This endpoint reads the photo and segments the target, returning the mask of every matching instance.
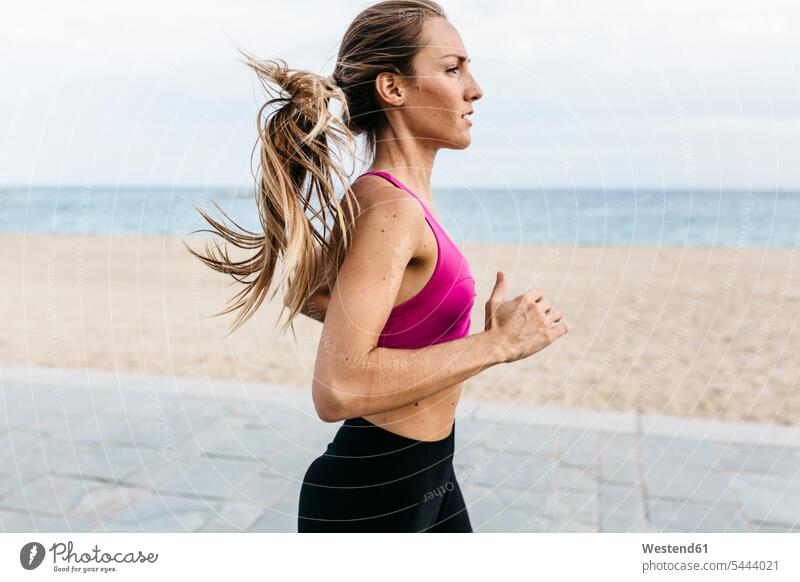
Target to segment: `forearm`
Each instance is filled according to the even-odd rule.
[[[343,405],[343,418],[368,415],[390,410],[413,403],[466,380],[488,368],[505,361],[502,345],[493,333],[484,331],[455,340],[441,343],[419,349],[395,349],[375,347],[364,358],[339,362],[340,370],[336,384],[337,398]]]

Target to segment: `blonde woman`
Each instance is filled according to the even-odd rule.
[[[343,38],[332,78],[290,69],[281,61],[247,60],[263,81],[279,86],[282,93],[264,106],[279,106],[266,120],[260,114],[260,171],[256,192],[264,233],[236,232],[203,214],[221,236],[242,248],[258,249],[251,259],[236,263],[225,256],[198,256],[210,266],[247,284],[226,312],[242,309],[233,330],[254,312],[275,280],[276,261],[282,258],[287,285],[284,304],[289,310],[288,324],[300,313],[323,322],[312,387],[313,402],[321,421],[343,422],[325,453],[315,459],[305,474],[299,499],[298,530],[302,532],[472,532],[472,527],[453,468],[455,413],[464,381],[496,364],[518,360],[540,351],[569,330],[561,315],[536,289],[505,301],[507,282],[501,271],[486,305],[484,332],[468,335],[476,288],[467,261],[442,227],[429,182],[438,149],[464,149],[470,145],[470,114],[483,92],[469,70],[469,57],[460,37],[439,5],[429,0],[391,0],[370,6],[355,18]],[[371,168],[350,184],[334,152],[352,152],[356,136],[364,137]],[[340,117],[328,109],[332,98],[341,102]],[[334,182],[346,185],[341,203],[334,192]],[[316,196],[317,210],[309,214]]]

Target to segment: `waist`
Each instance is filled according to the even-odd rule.
[[[395,463],[399,462],[428,467],[441,462],[451,462],[454,451],[455,421],[453,421],[452,430],[446,438],[435,441],[424,441],[410,438],[392,432],[374,424],[362,417],[346,419],[335,435],[333,442],[328,445],[328,455],[350,458],[370,459],[379,462]]]

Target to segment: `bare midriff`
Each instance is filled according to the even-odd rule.
[[[363,417],[370,422],[390,432],[413,439],[423,441],[436,441],[441,440],[449,436],[451,432],[457,405],[462,392],[463,382],[416,402],[399,408]]]

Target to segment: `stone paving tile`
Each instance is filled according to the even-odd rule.
[[[519,426],[506,428],[501,431],[501,425],[496,425],[490,433],[490,437],[492,444],[491,448],[500,451],[527,456],[535,455],[540,456],[556,456],[559,445],[559,435],[557,430],[532,426]]]
[[[758,423],[712,420],[701,418],[685,418],[660,415],[651,415],[643,414],[639,416],[641,430],[646,434],[668,436],[679,435],[683,438],[709,442],[750,444],[757,443],[762,446],[792,447],[800,449],[800,427]]]
[[[0,429],[0,450],[7,451],[15,447],[19,447],[28,442],[41,439],[39,433],[33,430],[25,429],[16,429],[12,430],[4,429]]]
[[[598,526],[598,531],[604,533],[637,533],[656,532],[654,526],[649,522],[645,516],[634,517],[623,515],[613,515],[602,520]]]
[[[262,508],[266,508],[273,507],[276,502],[283,496],[287,495],[290,491],[297,494],[299,499],[299,489],[294,488],[292,482],[286,479],[264,474],[258,474],[246,481],[237,489],[233,495],[233,500],[240,500],[255,504]]]
[[[534,426],[514,425],[495,423],[483,423],[472,420],[464,420],[456,422],[456,441],[462,443],[462,446],[479,447],[483,449],[522,455],[555,455],[558,447],[558,435],[557,431]]]
[[[23,426],[9,429],[15,437],[18,435],[31,435],[38,440],[41,439],[61,440],[61,435],[68,434],[68,427],[91,421],[94,417],[90,415],[86,415],[64,414],[56,412],[41,413],[34,417],[32,413],[29,411],[19,415],[15,415],[15,419],[21,422]]]
[[[606,483],[602,483],[599,488],[598,494],[599,508],[599,530],[603,532],[614,532],[643,531],[642,528],[649,525],[646,518],[644,501],[642,491],[639,487]]]
[[[260,505],[243,501],[237,501],[225,501],[215,508],[207,521],[195,531],[206,533],[226,533],[245,532],[256,524],[261,517],[265,512],[264,508]]]
[[[256,457],[268,460],[290,451],[317,456],[323,453],[335,435],[335,431],[322,427],[310,427],[299,425],[278,428],[250,425],[227,427],[218,422],[198,432],[193,437],[207,454],[218,455]]]
[[[48,389],[8,389],[4,385],[3,389],[8,416],[0,417],[0,424],[16,429],[27,429],[44,430],[48,425],[62,426],[66,419],[80,420],[95,417],[106,413],[113,404],[107,391],[67,388],[59,392]]]
[[[679,438],[646,436],[641,439],[639,446],[641,460],[645,467],[654,466],[669,470],[685,468],[721,469],[722,448],[716,443]]]
[[[487,450],[477,443],[467,446],[461,443],[457,439],[454,448],[453,464],[467,467],[471,466],[475,466],[476,470],[487,461],[490,457]]]
[[[546,533],[548,529],[549,518],[531,507],[525,506],[509,505],[501,515],[508,515],[507,519],[511,521],[511,525],[507,527],[502,525],[502,521],[498,522],[490,521],[481,529],[475,529],[473,523],[473,529],[478,532],[490,532],[494,531],[502,533]]]
[[[796,524],[792,525],[765,523],[751,523],[750,528],[751,531],[761,533],[800,533],[800,521]]]
[[[566,531],[582,532],[596,530],[597,514],[597,500],[595,494],[587,492],[570,492],[563,489],[549,492],[524,491],[506,487],[495,489],[491,491],[501,504],[517,512],[523,512],[526,517],[523,522],[510,531],[531,532]],[[479,488],[480,493],[490,491],[485,488]]]
[[[128,507],[121,510],[104,523],[104,531],[111,532],[126,532],[173,533],[190,532],[199,528],[208,520],[208,516],[214,509],[214,503],[207,500],[177,496],[152,494],[140,498]]]
[[[297,481],[291,481],[288,483],[288,487],[281,495],[275,503],[277,505],[281,505],[287,503],[299,503],[299,496],[303,483],[302,479]],[[297,513],[296,508],[293,512]]]
[[[599,477],[600,481],[604,483],[637,485],[642,481],[641,470],[637,458],[632,454],[627,456],[604,454],[601,458]]]
[[[499,496],[496,491],[489,488],[476,485],[472,485],[462,490],[463,495],[473,528],[476,532],[482,526],[493,518],[507,506]]]
[[[275,458],[288,448],[294,448],[291,443],[284,437],[269,430],[243,429],[233,431],[223,430],[216,426],[211,426],[198,432],[193,439],[204,453],[209,455],[269,460]]]
[[[599,465],[599,434],[594,432],[566,430],[561,432],[561,439],[559,451],[559,463],[562,465],[568,465],[578,467],[590,467]]]
[[[301,481],[312,462],[321,454],[313,451],[294,451],[286,449],[283,453],[270,461],[261,463],[262,470],[278,478]]]
[[[730,478],[726,474],[713,472],[708,469],[699,469],[695,464],[691,467],[683,466],[668,468],[657,466],[645,470],[644,479],[648,497],[665,498],[678,501],[687,500],[712,503],[723,502],[735,503],[736,501]]]
[[[529,510],[511,506],[505,508],[491,519],[482,523],[476,528],[473,524],[473,531],[480,533],[536,533],[539,529],[540,525],[540,521],[534,517],[533,519]]]
[[[546,510],[551,519],[551,529],[557,524],[572,524],[579,522],[595,527],[599,520],[599,504],[597,492],[567,492],[559,490],[553,493],[548,500]]]
[[[638,448],[641,442],[641,436],[637,434],[628,434],[624,433],[614,434],[601,434],[599,436],[598,448],[600,453],[605,456],[631,457],[638,454]]]
[[[63,417],[63,412],[58,408],[57,403],[47,395],[34,393],[28,390],[10,388],[3,384],[2,389],[2,401],[4,409],[4,414],[0,415],[0,429],[13,432],[20,429],[33,430],[39,430],[43,423],[43,419],[50,417]]]
[[[467,486],[474,483],[474,479],[480,469],[480,466],[475,464],[471,465],[462,465],[458,463],[454,463],[453,465],[457,482],[462,490]]]
[[[231,420],[238,418],[254,423],[263,422],[263,416],[261,412],[264,403],[252,400],[190,397],[184,398],[184,410],[190,411],[197,410],[208,412],[205,406],[212,405],[212,416],[217,417],[224,417]]]
[[[0,532],[7,533],[83,533],[89,531],[93,524],[89,520],[84,522],[78,519],[68,519],[64,517],[51,517],[32,514],[28,512],[20,512],[0,509]]]
[[[27,447],[35,446],[42,438],[38,431],[18,429],[11,431],[6,431],[0,441],[0,473],[4,472],[8,470],[8,465],[3,463],[7,460],[12,458],[13,454],[22,451]]]
[[[114,446],[108,446],[100,448],[74,448],[68,462],[50,472],[54,475],[68,477],[83,477],[91,479],[115,481],[123,480],[142,469],[145,465],[154,461],[161,454],[153,450]]]
[[[638,484],[642,478],[641,464],[639,458],[639,446],[641,439],[639,435],[619,434],[600,435],[599,444],[600,465],[599,474],[600,481],[620,484]]]
[[[287,429],[291,431],[300,428],[310,429],[316,432],[329,432],[333,434],[339,425],[332,423],[322,423],[313,411],[291,408],[288,404],[269,402],[255,404],[256,414],[251,422],[254,428],[283,432]]]
[[[483,435],[487,428],[487,424],[482,422],[476,421],[472,419],[456,419],[455,428],[455,441],[472,446],[480,443],[481,436]]]
[[[152,494],[146,489],[121,486],[114,484],[109,484],[92,489],[82,498],[78,506],[67,515],[70,523],[88,523],[93,524],[83,531],[105,531],[104,522],[111,519],[117,514],[127,508],[141,498]]]
[[[252,532],[267,533],[297,533],[298,509],[298,500],[290,497],[283,497],[278,499],[272,507],[266,509],[259,519],[248,530]]]
[[[550,457],[535,456],[525,457],[519,455],[501,454],[493,458],[483,466],[482,470],[475,475],[473,479],[475,485],[515,487],[525,489],[535,488],[551,491],[555,477],[556,460]]]
[[[113,416],[136,417],[153,417],[165,415],[169,415],[178,408],[181,400],[179,395],[153,390],[145,386],[138,386],[134,387],[125,387],[121,390],[115,389],[106,392],[104,399],[106,402],[103,412]]]
[[[133,446],[160,449],[176,445],[190,438],[207,424],[208,419],[188,419],[175,415],[159,417],[155,416],[127,416],[115,414],[97,417],[74,426],[70,425],[69,432],[53,433],[52,438],[60,441],[66,440],[76,444],[110,444],[124,446]]]
[[[22,483],[18,475],[0,475],[0,499],[6,494],[11,492],[16,489],[20,488]]]
[[[598,487],[598,480],[596,475],[588,468],[580,468],[558,465],[555,475],[555,480],[556,488],[560,490],[566,490],[570,492],[596,492]]]
[[[548,508],[552,502],[552,492],[537,490],[533,489],[527,490],[508,487],[498,487],[492,490],[492,491],[504,504],[521,508],[532,509],[534,513],[540,513],[543,519],[546,517],[546,513]]]
[[[722,466],[740,472],[750,472],[789,475],[794,475],[800,472],[800,458],[794,450],[785,448],[737,445],[722,446],[721,461]]]
[[[83,498],[94,489],[105,487],[104,483],[82,479],[49,476],[45,475],[25,483],[24,489],[17,489],[0,500],[0,508],[26,512],[32,512],[46,516],[59,518],[64,516],[81,505]]]
[[[70,463],[74,456],[82,454],[86,449],[59,443],[52,443],[35,438],[19,446],[15,444],[14,448],[0,451],[0,473],[17,476],[26,481],[44,475]]]
[[[108,390],[93,390],[85,388],[65,387],[62,391],[49,390],[41,398],[47,398],[55,409],[70,417],[85,416],[90,417],[108,413],[113,410],[119,399],[118,394]]]
[[[328,440],[332,440],[333,436],[339,425],[329,424],[323,424],[315,414],[311,415],[304,411],[288,410],[280,410],[281,405],[270,403],[270,409],[260,408],[256,404],[242,403],[237,403],[233,401],[219,401],[214,404],[218,409],[215,416],[210,415],[212,411],[206,411],[210,418],[214,418],[215,425],[222,427],[226,426],[237,427],[247,430],[256,430],[269,431],[289,439],[296,435],[310,435],[314,437],[324,434],[330,434]],[[305,440],[301,440],[301,444],[307,444]]]
[[[465,501],[473,530],[478,533],[506,533],[518,531],[523,532],[531,532],[542,531],[542,520],[537,517],[534,509],[522,506],[508,506],[490,489],[474,487],[464,492]]]
[[[585,523],[575,519],[568,519],[564,520],[554,520],[548,523],[548,533],[594,533],[598,532],[598,526],[595,524]]]
[[[517,495],[512,488],[499,488],[493,489],[477,486],[464,489],[464,495],[474,532],[499,532],[542,533],[548,531],[548,525],[553,522],[553,517],[557,503],[550,494],[519,491]],[[587,524],[574,525],[575,531],[583,531],[591,527]]]
[[[235,494],[244,482],[260,472],[259,464],[248,460],[212,458],[196,455],[186,455],[167,463],[159,460],[157,465],[147,466],[124,480],[126,484],[149,488],[162,494],[170,494],[223,499]]]
[[[647,504],[648,508],[648,517],[655,530],[661,532],[748,532],[748,527],[737,505],[725,504],[706,505],[694,503],[659,500],[649,500]]]
[[[603,411],[593,411],[554,406],[521,406],[516,403],[506,402],[483,402],[479,403],[473,414],[474,419],[488,423],[521,424],[531,423],[537,426],[554,428],[560,430],[572,429],[589,430],[593,432],[619,433],[620,431],[634,434],[637,430],[637,415],[629,412]]]
[[[791,525],[800,521],[800,476],[764,475],[743,474],[732,475],[732,479],[737,497],[747,517],[753,522],[768,522],[778,524]]]

